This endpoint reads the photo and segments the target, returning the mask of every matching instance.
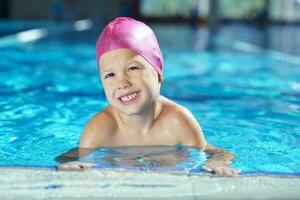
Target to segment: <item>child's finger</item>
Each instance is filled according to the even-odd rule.
[[[65,163],[58,166],[55,168],[58,170],[66,171],[79,170],[79,171],[84,170],[91,169],[92,165],[93,166],[95,165],[91,163],[81,163],[75,162],[71,162],[69,163]]]
[[[213,168],[215,169],[213,170],[216,176],[223,176],[224,174],[224,170],[223,172],[222,167],[215,167],[217,168]]]
[[[237,169],[233,169],[234,173],[238,174],[241,173],[242,170],[238,168]]]
[[[225,162],[226,165],[231,165],[232,163],[232,161],[228,161],[230,160],[226,161]]]
[[[230,168],[225,167],[224,169],[223,167],[223,175],[226,176],[234,176],[234,171]]]
[[[208,172],[212,172],[213,170],[210,168],[206,166],[202,166],[202,169]]]

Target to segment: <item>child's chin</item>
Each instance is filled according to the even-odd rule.
[[[123,114],[130,116],[140,114],[142,111],[143,110],[141,105],[140,104],[130,105],[123,105],[117,104],[113,105],[111,104],[113,107]]]
[[[129,116],[136,115],[140,113],[140,110],[138,109],[132,109],[128,110],[130,109],[126,110],[123,109],[119,111],[123,112],[122,113]]]

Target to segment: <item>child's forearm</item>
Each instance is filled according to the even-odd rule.
[[[227,166],[231,164],[231,161],[235,156],[231,153],[227,151],[219,149],[221,150],[218,151],[210,154],[212,155],[208,158],[207,163],[208,164],[214,162],[212,163],[223,165],[227,165]]]
[[[232,162],[232,160],[235,156],[231,153],[225,150],[220,149],[215,147],[211,145],[206,145],[205,152],[210,154],[210,156],[207,161],[205,165],[202,166],[202,169],[208,172],[211,172],[219,176],[234,176],[241,172],[241,170],[232,168],[229,166]]]
[[[95,149],[91,149],[77,148],[73,148],[66,152],[55,158],[55,162],[56,161],[60,163],[63,163],[68,162],[75,161],[82,157],[87,155],[92,152],[96,150]]]
[[[235,157],[234,154],[231,153],[225,150],[214,147],[211,145],[207,145],[207,149],[206,147],[205,152],[209,153],[210,155],[210,156],[207,161],[207,164],[213,163],[215,164],[222,165],[226,165],[226,166],[230,165],[233,158]]]

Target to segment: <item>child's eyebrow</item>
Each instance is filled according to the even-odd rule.
[[[136,64],[142,65],[142,63],[138,61],[134,60],[132,61],[127,63],[127,65]]]
[[[127,64],[137,63],[142,64],[142,62],[140,60],[139,56],[137,55],[135,56],[129,60],[126,64],[129,65]]]
[[[102,73],[106,73],[111,71],[112,70],[108,67],[104,68],[102,68],[101,71]]]

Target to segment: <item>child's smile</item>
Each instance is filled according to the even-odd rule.
[[[132,103],[138,100],[139,94],[139,92],[131,92],[129,93],[128,93],[120,97],[119,100],[120,100],[122,104],[127,105]]]

